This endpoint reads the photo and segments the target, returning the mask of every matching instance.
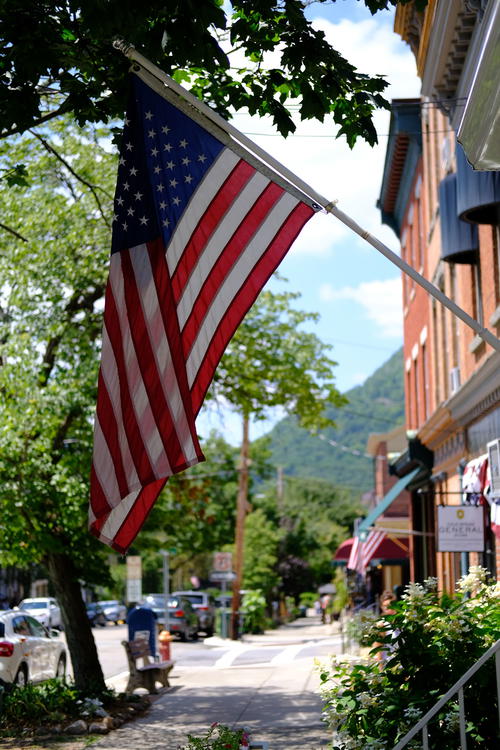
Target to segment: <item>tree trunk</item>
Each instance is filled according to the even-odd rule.
[[[75,687],[85,692],[102,692],[106,687],[102,670],[98,657],[96,646],[83,599],[76,569],[70,557],[63,554],[49,554],[45,557],[50,579],[54,586],[56,597],[61,606],[63,623],[65,628],[67,642],[72,662],[75,683]]]
[[[232,608],[231,619],[231,638],[236,641],[239,636],[239,625],[240,591],[242,583],[243,573],[244,533],[245,519],[247,511],[249,447],[249,416],[243,415],[243,435],[240,455],[239,478],[237,501],[237,507],[235,541],[235,578],[233,582]]]

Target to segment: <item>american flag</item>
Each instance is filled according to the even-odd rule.
[[[374,529],[368,535],[365,541],[361,541],[359,537],[355,535],[347,565],[347,569],[356,570],[359,574],[364,575],[369,562],[375,555],[378,548],[382,542],[386,533],[380,530]]]
[[[90,529],[99,539],[124,554],[139,531],[168,477],[204,459],[194,423],[222,354],[240,322],[302,228],[319,207],[313,201],[269,176],[269,170],[256,168],[254,157],[242,158],[241,152],[222,131],[216,135],[200,123],[200,115],[191,117],[166,100],[163,85],[143,70],[131,75],[132,87],[123,133],[115,198],[111,261],[105,301],[103,338],[94,434],[94,451],[91,478]]]

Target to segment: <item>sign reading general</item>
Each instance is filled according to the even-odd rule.
[[[479,506],[438,506],[438,552],[468,552],[484,550],[484,519],[483,508]]]

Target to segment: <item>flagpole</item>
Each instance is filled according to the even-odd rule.
[[[353,231],[370,244],[417,283],[467,325],[471,328],[485,341],[498,351],[500,351],[500,340],[487,329],[481,326],[475,319],[470,316],[452,300],[445,295],[435,286],[384,244],[365,230],[346,214],[334,205],[325,206],[326,211],[335,216]]]
[[[468,314],[454,302],[383,243],[365,230],[345,213],[336,207],[336,201],[329,201],[277,160],[183,87],[157,66],[146,58],[131,45],[120,39],[115,39],[113,46],[150,73],[234,139],[249,151],[263,161],[264,165],[273,169],[312,200],[316,206],[331,214],[371,245],[460,319],[494,349],[500,352],[500,340]]]

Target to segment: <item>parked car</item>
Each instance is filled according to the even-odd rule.
[[[174,596],[181,596],[189,600],[197,614],[198,622],[198,630],[204,632],[209,637],[213,635],[215,627],[215,617],[216,607],[214,597],[209,593],[202,591],[187,590],[185,591],[176,591],[171,594]]]
[[[189,600],[183,596],[172,595],[168,601],[168,630],[173,634],[177,634],[183,642],[189,639],[196,640],[198,632],[198,619],[195,611]],[[165,627],[165,597],[161,594],[149,594],[141,601],[140,606],[152,609],[159,624]]]
[[[127,613],[127,609],[125,605],[117,600],[106,600],[98,602],[103,611],[107,621],[112,622],[116,625],[126,621]]]
[[[34,617],[41,623],[48,628],[61,628],[62,623],[60,607],[55,599],[50,597],[38,597],[36,598],[25,598],[19,603],[19,608],[27,612]]]
[[[67,652],[59,632],[55,630],[49,630],[37,620],[22,610],[5,610],[0,613],[0,685],[14,684],[23,685],[29,681],[36,682],[56,677],[61,679],[65,676],[67,660]]]
[[[92,627],[94,627],[98,625],[104,627],[107,623],[107,619],[104,611],[101,606],[98,602],[90,602],[86,604],[87,617]]]

